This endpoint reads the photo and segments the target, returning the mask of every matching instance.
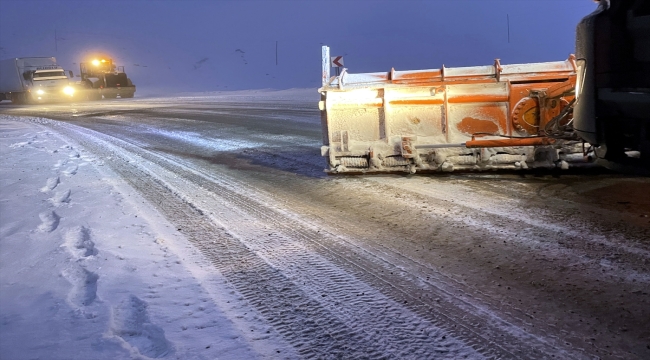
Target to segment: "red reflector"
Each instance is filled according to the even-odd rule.
[[[120,86],[120,84],[115,84],[118,86]]]

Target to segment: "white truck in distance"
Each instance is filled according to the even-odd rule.
[[[74,87],[70,85],[70,81],[63,68],[57,65],[55,57],[25,57],[23,58],[13,58],[0,61],[0,100],[10,100],[14,103],[18,104],[22,104],[46,101],[63,100],[67,100],[72,98],[75,91]]]

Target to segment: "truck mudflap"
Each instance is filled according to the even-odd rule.
[[[345,69],[337,76],[329,77],[329,48],[323,47],[323,81],[319,106],[323,131],[322,155],[327,158],[327,173],[353,172],[357,173],[406,171],[404,172],[545,168],[568,168],[574,166],[588,166],[593,164],[591,150],[576,138],[571,126],[577,64],[572,55],[566,61],[525,64],[502,65],[498,59],[492,65],[484,66],[423,70],[352,74]]]

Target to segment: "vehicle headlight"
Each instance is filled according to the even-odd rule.
[[[74,88],[70,86],[66,86],[63,90],[64,94],[71,96],[74,94],[75,90]]]
[[[584,59],[580,59],[576,61],[577,67],[576,81],[575,88],[575,96],[576,100],[578,100],[582,91],[586,70],[586,60]]]
[[[45,93],[42,89],[38,89],[36,92],[37,95],[43,95]]]

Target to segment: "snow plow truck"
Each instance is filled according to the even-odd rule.
[[[80,63],[80,74],[81,80],[78,85],[80,91],[88,100],[113,99],[118,97],[123,98],[133,98],[136,90],[136,87],[128,77],[124,70],[124,66],[115,66],[111,58],[103,56],[97,56],[88,61]]]
[[[330,52],[327,46],[322,47],[322,86],[319,90],[323,143],[321,154],[328,159],[327,173],[401,172],[545,168],[562,168],[599,165],[650,168],[650,2],[643,0],[599,1],[597,9],[577,24],[576,53],[564,61],[505,65],[497,59],[490,65],[483,66],[404,71],[353,74],[344,69],[336,76],[330,76]]]

